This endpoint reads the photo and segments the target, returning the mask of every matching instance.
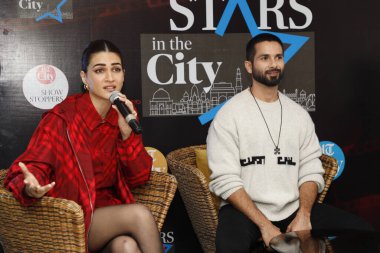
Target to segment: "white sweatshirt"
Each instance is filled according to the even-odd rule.
[[[307,112],[299,105],[284,95],[279,93],[283,111],[281,132],[279,144],[280,154],[274,154],[275,147],[263,118],[255,101],[248,88],[230,99],[219,111],[210,126],[207,138],[207,153],[209,166],[212,172],[210,186],[210,190],[223,199],[221,206],[226,204],[225,200],[233,193],[243,187],[261,212],[271,221],[278,221],[286,218],[299,208],[299,186],[307,181],[313,181],[317,183],[319,192],[323,191],[324,183],[323,175],[324,170],[320,161],[321,151],[312,120]],[[281,120],[281,109],[279,100],[272,103],[261,101],[256,98],[270,130],[273,140],[277,145]]]

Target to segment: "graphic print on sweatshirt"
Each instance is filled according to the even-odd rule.
[[[265,156],[252,156],[244,159],[240,159],[240,163],[242,167],[244,167],[250,165],[264,165],[265,163]],[[289,165],[296,166],[296,162],[293,162],[293,157],[286,157],[278,156],[277,159],[277,164],[280,165]]]

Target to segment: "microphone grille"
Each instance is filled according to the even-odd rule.
[[[119,97],[120,92],[118,91],[113,91],[111,94],[109,99],[111,103],[114,103],[115,99]]]

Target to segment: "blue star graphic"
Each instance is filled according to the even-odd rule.
[[[220,36],[223,36],[227,28],[228,23],[229,23],[236,8],[238,6],[248,27],[249,30],[252,37],[257,35],[261,33],[269,33],[278,36],[282,41],[282,42],[291,45],[284,51],[284,59],[285,63],[289,61],[296,53],[309,39],[308,37],[288,34],[273,32],[263,31],[259,30],[256,23],[248,4],[246,0],[230,0],[227,5],[220,20],[215,33]],[[198,118],[202,125],[203,125],[212,120],[215,116],[218,110],[223,106],[225,102],[213,108],[207,112],[200,116]]]
[[[46,18],[49,17],[58,21],[61,23],[63,23],[62,16],[61,7],[69,0],[63,0],[57,5],[56,9],[57,11],[57,15],[52,14],[54,13],[48,12],[47,12],[36,18],[35,20],[38,22],[41,20]]]
[[[163,244],[164,246],[164,252],[167,253],[168,253],[170,249],[171,249],[173,245],[171,244]]]

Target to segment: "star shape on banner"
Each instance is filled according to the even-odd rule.
[[[61,23],[63,23],[62,16],[61,7],[69,0],[62,0],[57,6],[55,10],[52,12],[47,12],[36,18],[35,20],[38,22],[41,20],[49,17],[56,20]],[[56,14],[52,13],[55,12],[56,12]]]
[[[263,31],[259,30],[251,11],[249,6],[246,0],[230,0],[227,5],[220,20],[215,33],[220,36],[223,36],[232,17],[233,13],[238,6],[247,25],[249,30],[252,37],[262,33],[267,33],[275,35],[280,38],[282,42],[290,46],[285,50],[284,55],[284,60],[286,64],[300,49],[309,39],[309,37],[295,35],[275,32]],[[205,113],[198,117],[198,118],[202,125],[206,124],[214,118],[218,110],[224,105],[226,101],[211,109]]]

